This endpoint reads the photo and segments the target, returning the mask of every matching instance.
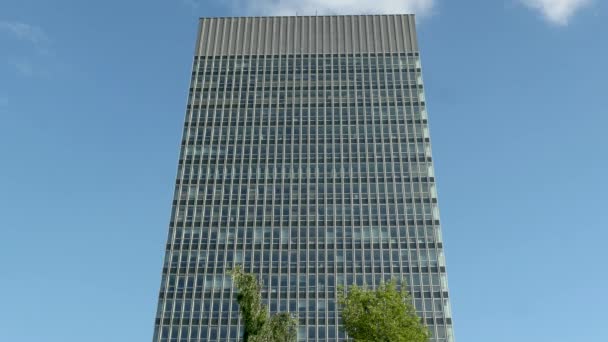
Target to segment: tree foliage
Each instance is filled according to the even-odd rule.
[[[237,300],[244,322],[244,335],[243,340],[246,342],[291,342],[296,340],[296,325],[297,321],[288,313],[279,313],[270,317],[267,308],[262,304],[261,293],[261,287],[256,277],[253,275],[245,273],[241,267],[238,266],[233,269],[231,273],[234,283],[238,290]]]
[[[347,292],[343,290],[338,292],[338,302],[342,309],[343,326],[348,335],[357,341],[426,342],[430,337],[430,332],[421,322],[412,303],[409,295],[403,286],[401,291],[397,290],[396,280],[386,283],[381,283],[376,290],[365,287],[351,286]]]
[[[263,326],[260,332],[256,335],[249,338],[248,342],[289,342],[296,341],[297,332],[296,331],[296,320],[288,313],[279,313],[272,316]]]

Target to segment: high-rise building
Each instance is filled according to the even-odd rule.
[[[432,331],[432,341],[454,341],[423,83],[413,15],[363,15],[359,16],[326,16],[201,18],[196,45],[156,321],[153,341],[238,341],[243,329],[235,294],[228,271],[238,264],[262,279],[263,297],[271,313],[287,310],[298,317],[298,339],[302,341],[343,341],[336,295],[338,285],[365,284],[373,286],[392,278],[404,278],[419,314]]]

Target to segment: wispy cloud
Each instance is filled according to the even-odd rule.
[[[32,63],[26,60],[17,60],[15,61],[11,61],[10,65],[11,64],[14,66],[18,73],[24,76],[28,76],[29,77],[34,75],[35,73],[34,67]]]
[[[50,40],[47,34],[39,27],[24,23],[18,22],[0,21],[0,31],[7,33],[11,35],[15,38],[21,40],[29,42],[37,46],[44,44],[48,44]]]
[[[182,4],[183,4],[194,9],[198,9],[200,5],[200,4],[199,0],[180,0]]]
[[[430,14],[434,8],[435,0],[259,0],[255,1],[245,0],[217,0],[231,9],[234,14],[247,15],[304,15],[351,14],[393,14],[398,13],[409,14],[413,13],[422,16]],[[195,9],[200,8],[202,0],[180,0],[182,4],[186,5]]]
[[[4,114],[7,113],[8,109],[9,102],[8,97],[4,96],[5,95],[0,95],[0,113]]]
[[[591,4],[592,0],[520,0],[528,7],[540,11],[545,18],[545,19],[554,24],[563,26],[567,25],[572,16],[581,9]]]
[[[14,41],[24,42],[21,44],[12,44],[10,51],[13,56],[7,57],[6,62],[15,69],[16,72],[20,75],[29,77],[42,75],[46,74],[44,63],[48,63],[48,57],[52,55],[50,48],[51,44],[51,40],[45,31],[41,28],[37,26],[17,21],[12,21],[0,20],[0,37],[7,36]],[[36,64],[31,61],[42,61],[43,58],[45,62]]]
[[[248,11],[250,14],[289,15],[295,15],[296,13],[300,15],[351,14],[377,14],[400,13],[414,13],[420,15],[425,15],[430,14],[434,7],[435,0],[329,0],[260,0],[253,2],[248,2]]]

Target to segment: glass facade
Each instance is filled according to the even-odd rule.
[[[298,339],[302,341],[336,341],[344,339],[335,294],[339,285],[367,284],[373,287],[382,281],[397,278],[404,278],[419,314],[432,331],[432,341],[453,342],[451,317],[424,92],[418,51],[397,53],[273,54],[214,56],[195,56],[156,320],[154,341],[238,341],[243,331],[234,289],[228,271],[239,263],[247,271],[259,276],[263,284],[263,297],[271,313],[288,310],[298,318]]]

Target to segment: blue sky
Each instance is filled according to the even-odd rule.
[[[157,0],[145,1],[3,0],[0,4],[0,226],[2,236],[0,252],[0,341],[151,341],[179,144],[198,17],[255,14],[295,14],[412,11],[417,13],[443,225],[456,336],[459,342],[542,341],[608,341],[608,331],[605,327],[607,299],[608,181],[608,96],[606,92],[608,49],[608,3],[598,0],[511,0],[489,1],[408,0],[272,1],[241,2],[237,1]]]

